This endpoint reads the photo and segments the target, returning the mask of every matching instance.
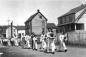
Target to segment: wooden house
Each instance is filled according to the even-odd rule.
[[[37,12],[28,18],[28,20],[26,20],[25,25],[25,31],[26,35],[28,35],[34,32],[35,34],[39,35],[44,31],[45,34],[47,31],[47,19],[38,9]]]
[[[58,31],[61,32],[63,31],[64,32],[77,31],[77,30],[80,31],[86,31],[86,4],[83,4],[81,5],[70,10],[70,11],[63,15],[59,17],[58,18]]]

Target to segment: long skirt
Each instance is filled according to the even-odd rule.
[[[55,52],[56,47],[55,44],[56,43],[51,43],[51,52]]]
[[[47,46],[45,41],[42,41],[42,48],[45,49],[46,49]]]
[[[33,41],[33,49],[37,49],[37,41]]]

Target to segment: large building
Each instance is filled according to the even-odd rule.
[[[63,15],[59,17],[58,18],[58,28],[59,30],[57,31],[62,32],[63,31],[64,32],[77,31],[77,30],[81,31],[85,30],[83,31],[86,31],[86,4],[83,4],[79,6],[70,10],[70,11]]]
[[[26,35],[28,35],[34,32],[34,33],[38,35],[42,34],[43,30],[45,34],[47,31],[47,19],[38,9],[37,12],[28,18],[28,19],[25,23],[25,29]]]

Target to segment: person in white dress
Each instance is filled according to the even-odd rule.
[[[17,37],[16,39],[15,37],[15,46],[19,46],[18,41]]]
[[[13,38],[10,40],[13,41],[15,46],[18,46],[18,41],[17,37]]]
[[[33,40],[33,50],[37,50],[37,39],[36,35],[34,35]]]
[[[67,40],[67,38],[65,39],[65,36],[62,32],[59,36],[60,43],[59,47],[59,51],[63,46],[63,48],[66,53],[67,49],[66,45],[64,41],[64,40]]]
[[[2,46],[2,39],[0,37],[0,43]]]
[[[44,36],[46,36],[43,31],[42,34],[40,38],[41,44],[41,49],[45,50],[46,48],[46,44],[45,39],[46,37]]]
[[[52,29],[48,29],[47,36],[47,52],[50,52],[50,42],[51,44],[50,38],[51,38],[50,34],[52,33],[51,30]]]
[[[30,35],[26,35],[25,38],[27,46],[27,48],[31,48],[30,42],[31,36]]]
[[[51,53],[54,54],[55,52],[56,47],[55,42],[55,36],[53,32],[53,30],[50,35],[51,44],[50,42]]]
[[[56,47],[55,44],[55,38],[52,38],[51,47],[51,53],[54,54],[55,52]]]

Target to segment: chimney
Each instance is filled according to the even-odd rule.
[[[39,8],[37,11],[38,12],[40,12]]]

